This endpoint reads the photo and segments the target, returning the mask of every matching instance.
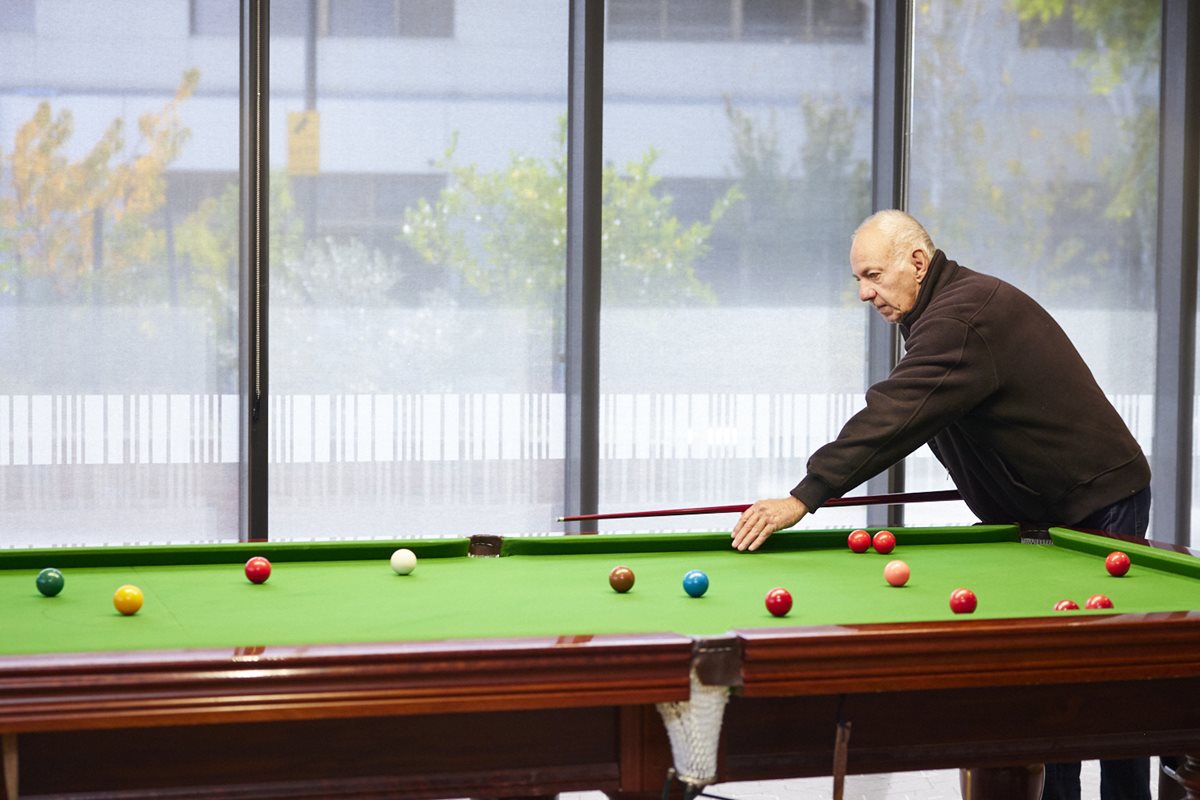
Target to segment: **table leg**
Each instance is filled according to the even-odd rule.
[[[18,800],[18,765],[17,734],[7,733],[0,736],[0,751],[2,751],[2,761],[0,761],[0,773],[3,777],[3,781],[0,785],[0,797],[4,800]]]
[[[1176,759],[1174,764],[1169,764],[1165,759],[1162,768],[1163,773],[1174,780],[1185,793],[1181,796],[1190,800],[1200,800],[1200,756],[1185,755]],[[1160,781],[1160,787],[1165,785]]]
[[[1160,768],[1158,772],[1156,797],[1160,800],[1185,800],[1186,790],[1174,779],[1174,771],[1181,759],[1173,756],[1160,756]]]
[[[960,770],[960,787],[963,800],[999,800],[1003,798],[1012,798],[1012,800],[1041,800],[1045,771],[1043,763],[1011,767],[989,768],[964,768]]]

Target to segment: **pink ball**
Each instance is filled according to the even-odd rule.
[[[888,584],[897,587],[904,586],[910,578],[910,570],[908,565],[903,560],[894,560],[889,562],[884,569],[884,577]]]

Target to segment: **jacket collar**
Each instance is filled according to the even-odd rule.
[[[951,281],[958,268],[956,263],[948,260],[943,252],[939,248],[934,253],[918,294],[917,301],[913,309],[903,316],[899,322],[902,333],[906,336],[911,328],[919,318],[940,288]]]

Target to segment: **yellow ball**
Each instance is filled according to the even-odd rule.
[[[143,593],[139,588],[133,585],[123,585],[117,589],[114,594],[113,601],[115,608],[122,614],[127,616],[135,614],[141,607],[143,603]]]

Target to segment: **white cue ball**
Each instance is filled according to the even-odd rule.
[[[417,558],[414,552],[406,548],[402,548],[395,551],[390,558],[390,563],[393,570],[399,575],[408,575],[416,568]]]

